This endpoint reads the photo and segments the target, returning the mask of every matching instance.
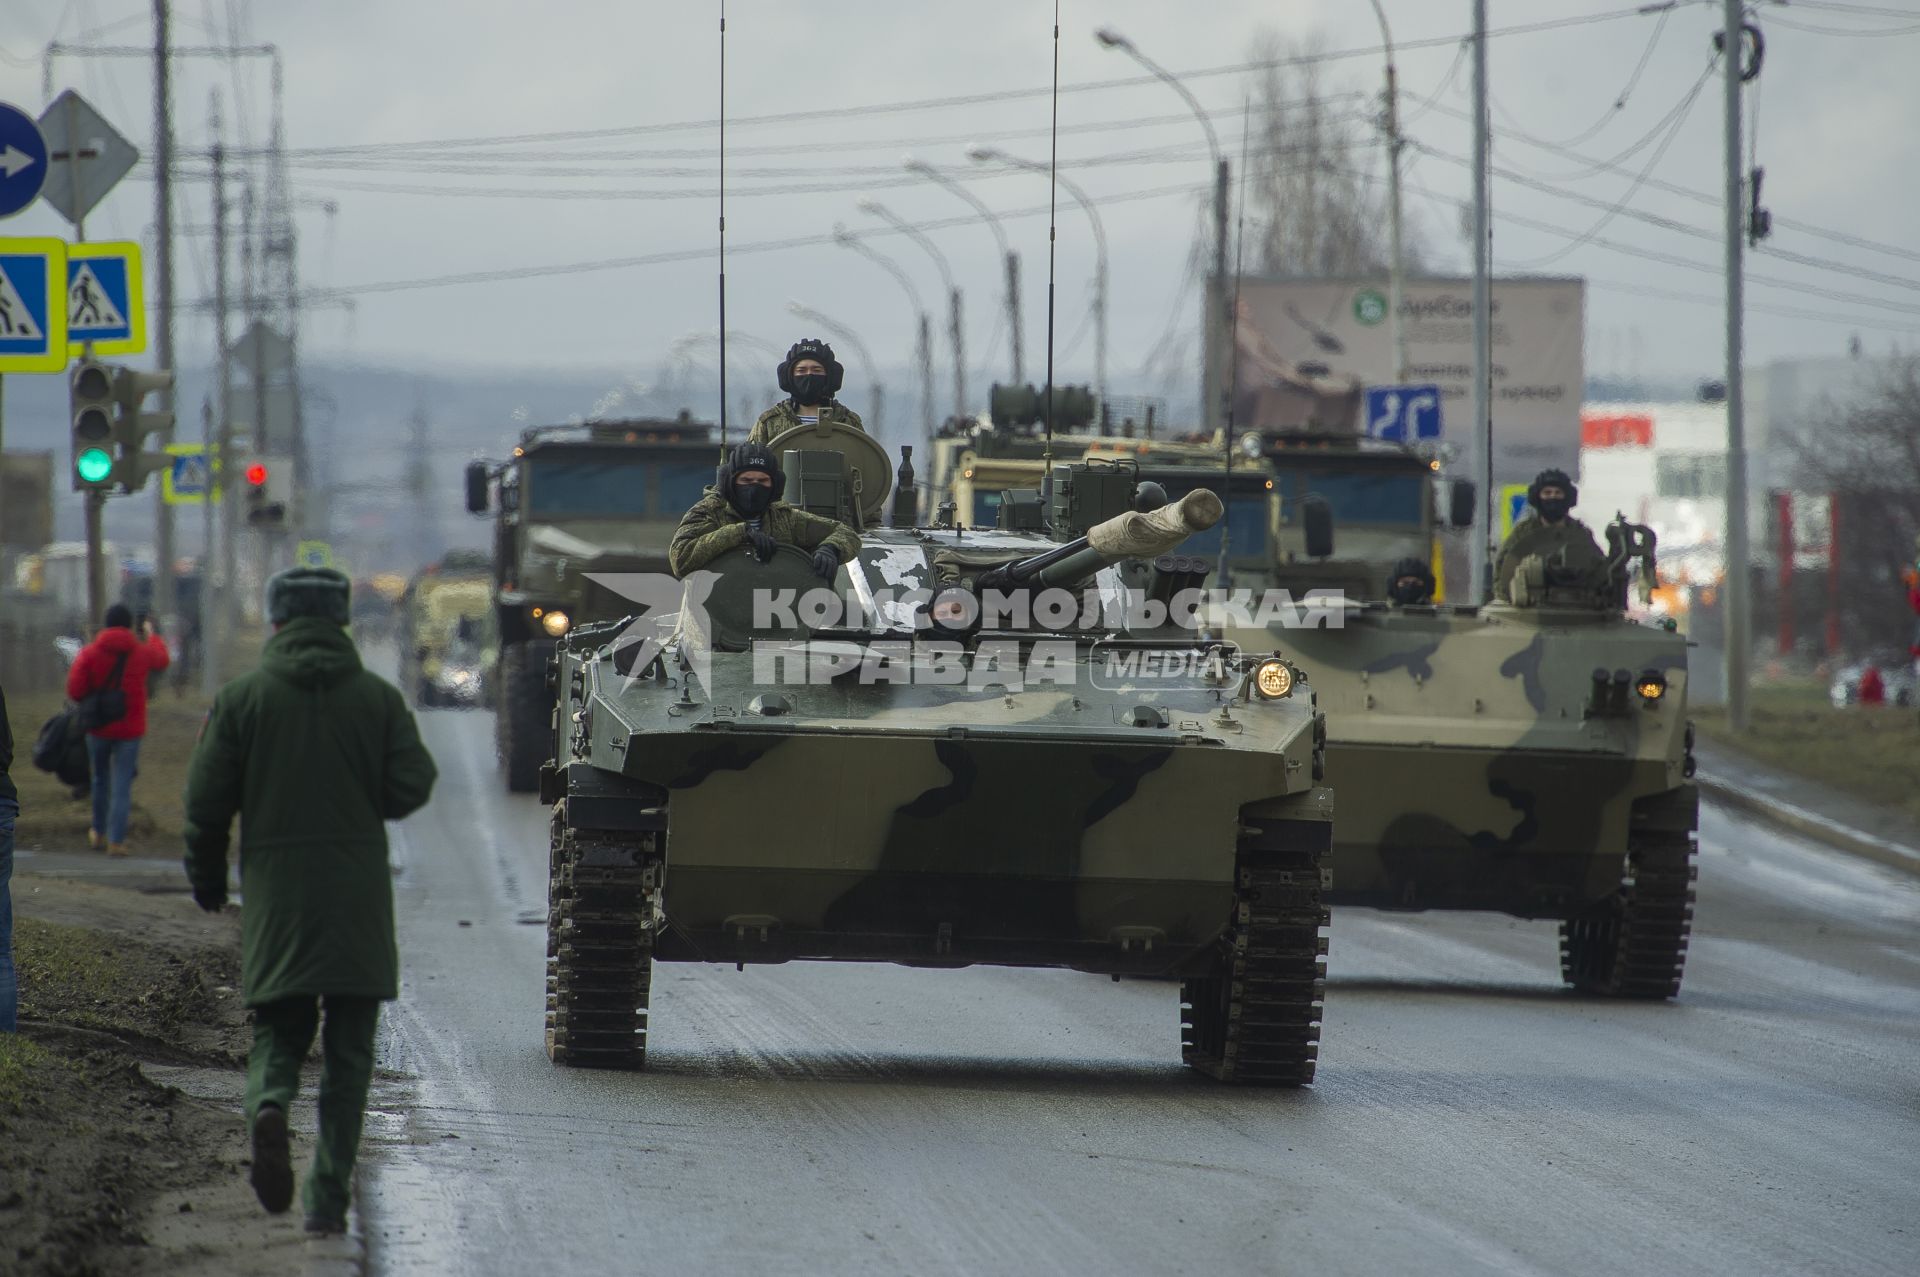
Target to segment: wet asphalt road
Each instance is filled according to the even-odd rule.
[[[545,890],[546,812],[499,789],[485,712],[433,711],[421,723],[443,771],[434,802],[395,839],[405,991],[387,1019],[384,1059],[410,1100],[373,1117],[363,1189],[373,1270],[380,1274],[815,1272],[1912,1273],[1920,1266],[1920,882],[1779,835],[1715,808],[1703,814],[1699,910],[1687,980],[1676,1005],[1618,1005],[1561,991],[1553,926],[1484,915],[1335,914],[1319,1083],[1300,1093],[1225,1090],[1182,1069],[1175,987],[1021,970],[918,971],[887,966],[656,967],[650,1071],[636,1076],[555,1069],[542,1054],[544,927]]]

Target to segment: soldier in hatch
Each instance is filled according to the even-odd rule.
[[[1394,564],[1388,583],[1388,597],[1394,605],[1432,604],[1436,583],[1434,575],[1428,564],[1416,557],[1408,556]]]
[[[815,338],[805,338],[790,347],[786,360],[777,366],[778,386],[790,396],[762,414],[751,429],[748,442],[765,444],[787,430],[823,420],[846,424],[865,432],[860,416],[833,399],[844,381],[844,369],[827,343]]]
[[[775,464],[772,452],[761,443],[751,442],[734,447],[717,471],[717,482],[684,516],[671,541],[668,554],[669,566],[675,577],[684,577],[733,547],[749,544],[756,559],[765,564],[781,543],[813,552],[813,568],[824,579],[831,582],[839,566],[857,554],[860,543],[857,533],[840,522],[795,507],[780,500],[786,480]]]
[[[1549,469],[1540,472],[1526,491],[1531,511],[1516,522],[1497,554],[1494,567],[1494,595],[1502,602],[1512,602],[1511,584],[1523,561],[1538,556],[1556,573],[1583,574],[1603,568],[1606,559],[1590,530],[1580,521],[1569,516],[1569,511],[1577,502],[1577,489],[1563,470]]]

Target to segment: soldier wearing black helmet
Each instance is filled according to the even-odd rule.
[[[1530,510],[1517,521],[1498,551],[1494,567],[1494,596],[1502,602],[1512,602],[1512,582],[1523,560],[1539,556],[1555,574],[1578,576],[1603,567],[1606,559],[1587,525],[1569,515],[1571,507],[1577,503],[1577,488],[1563,470],[1545,469],[1538,474],[1526,492]]]
[[[1388,583],[1388,597],[1394,605],[1411,605],[1432,604],[1437,580],[1430,566],[1420,558],[1409,556],[1401,559],[1394,564]]]
[[[859,535],[840,522],[795,507],[781,500],[786,480],[767,446],[751,441],[733,448],[717,470],[716,482],[684,516],[671,541],[668,554],[669,567],[676,577],[683,577],[737,546],[748,545],[759,562],[767,562],[781,543],[812,551],[814,572],[830,582],[840,566],[859,551]]]
[[[827,343],[816,338],[806,338],[794,344],[776,370],[779,387],[790,396],[760,415],[747,438],[752,443],[767,443],[788,430],[824,420],[842,423],[864,431],[860,416],[834,399],[844,380],[844,369]]]

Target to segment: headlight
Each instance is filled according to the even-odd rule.
[[[539,619],[543,628],[548,635],[555,638],[563,636],[570,627],[570,619],[566,613],[557,609],[545,612]]]
[[[1659,701],[1664,695],[1667,686],[1664,675],[1656,669],[1647,669],[1642,671],[1636,683],[1636,690],[1643,700],[1650,703]]]
[[[1253,672],[1253,687],[1260,696],[1267,699],[1279,699],[1290,695],[1295,681],[1294,671],[1285,661],[1277,658],[1270,658],[1258,663]]]

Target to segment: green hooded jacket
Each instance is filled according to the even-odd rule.
[[[253,1007],[299,994],[396,998],[399,978],[385,821],[401,819],[425,805],[438,773],[399,690],[364,669],[347,630],[327,619],[301,618],[286,623],[265,645],[259,668],[228,683],[217,695],[192,757],[185,800],[188,876],[198,891],[225,893],[230,824],[240,816],[244,1004]]]
[[[781,401],[761,414],[750,431],[747,442],[766,444],[780,434],[803,425],[792,399]],[[858,414],[838,402],[830,402],[819,409],[821,420],[842,422],[864,432],[864,425]]]

